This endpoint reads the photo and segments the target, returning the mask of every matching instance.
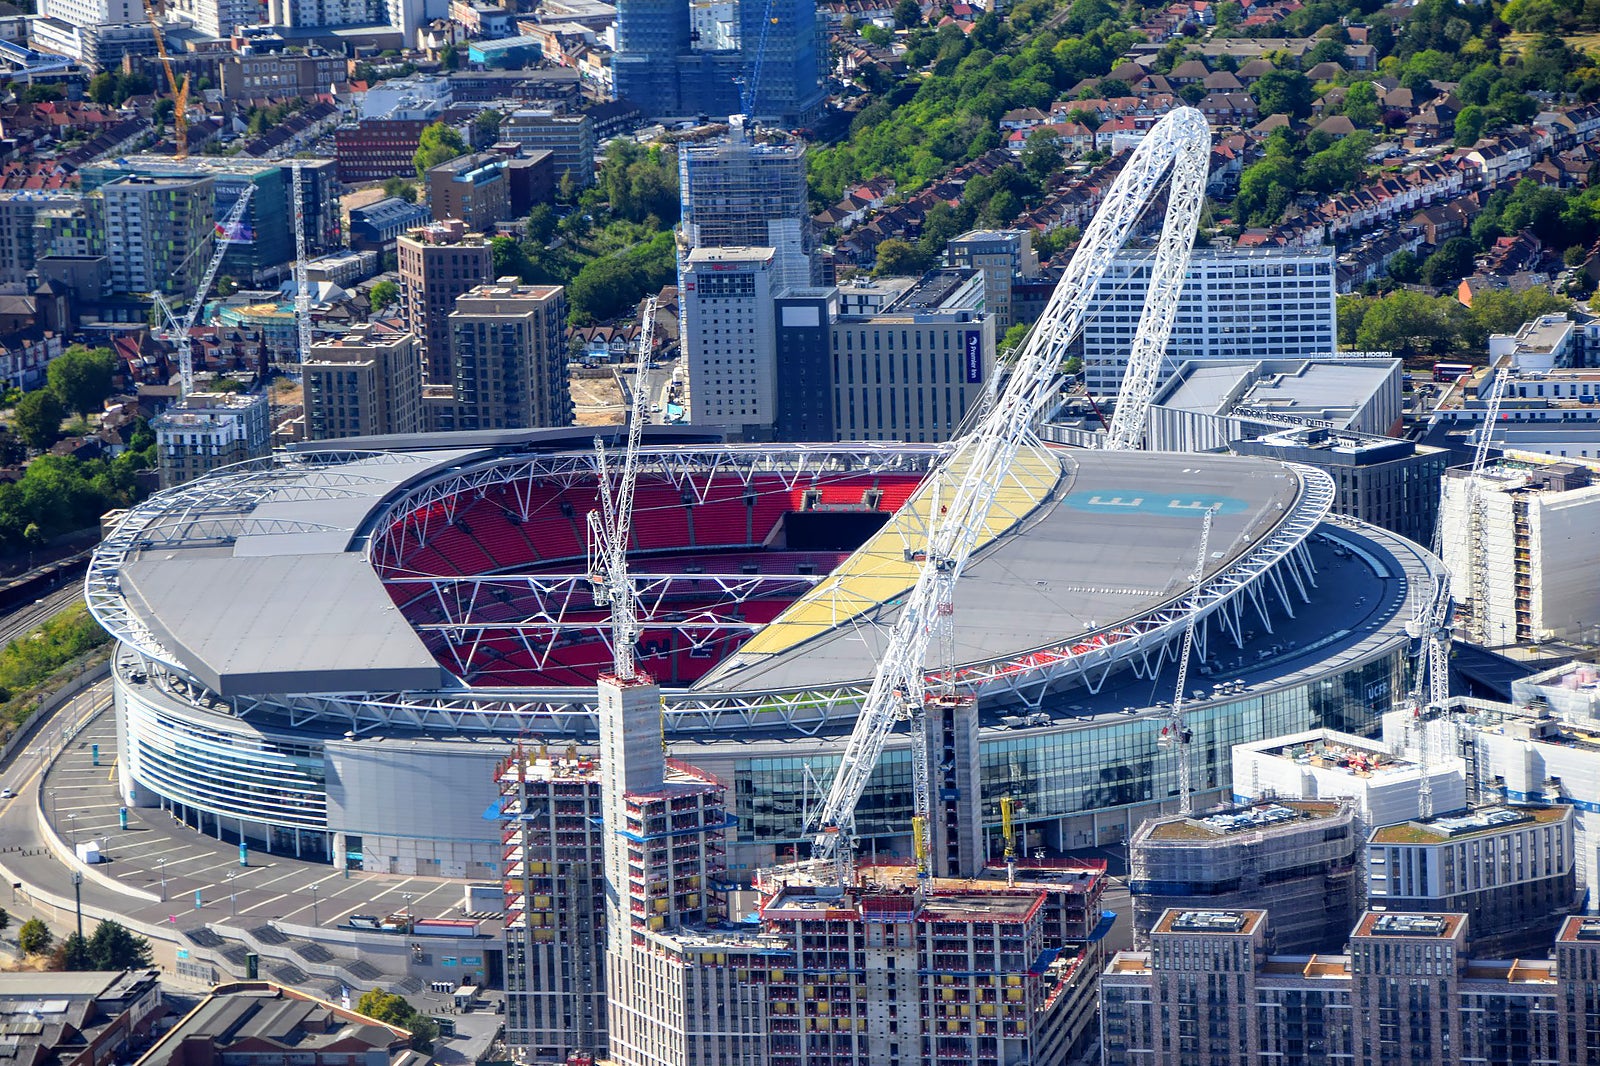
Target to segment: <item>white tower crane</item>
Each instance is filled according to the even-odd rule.
[[[988,412],[930,476],[926,545],[916,583],[905,597],[826,798],[815,813],[813,859],[834,862],[838,878],[844,879],[850,849],[841,840],[851,831],[855,809],[896,721],[909,718],[914,739],[922,733],[926,657],[935,630],[954,624],[954,587],[979,540],[998,488],[1008,478],[1019,450],[1040,448],[1032,426],[1056,394],[1068,346],[1080,332],[1094,287],[1170,172],[1172,187],[1147,302],[1127,374],[1136,383],[1160,371],[1143,363],[1161,359],[1192,244],[1209,167],[1210,132],[1203,114],[1188,107],[1170,111],[1146,135],[1114,182],[1041,317],[1017,355],[1011,377]],[[914,774],[914,814],[926,824],[932,806],[925,774]],[[1139,387],[1123,413],[1128,426],[1143,426],[1144,410],[1135,410],[1146,391]],[[1136,447],[1139,434],[1124,430],[1112,447]]]
[[[193,389],[194,377],[191,331],[204,307],[205,298],[213,283],[229,245],[238,229],[254,190],[254,185],[246,184],[221,226],[213,255],[183,318],[179,320],[165,299],[158,293],[151,294],[176,333],[175,342],[178,348],[180,373],[180,396],[188,396]]]
[[[306,264],[306,244],[304,224],[303,182],[301,162],[296,158],[291,164],[294,207],[293,216],[296,247],[296,257],[294,265],[294,279],[296,286],[294,302],[297,331],[297,360],[302,366],[310,359],[312,340],[312,326],[310,314],[312,299]]]
[[[632,681],[637,675],[633,652],[638,630],[636,595],[628,571],[627,555],[631,531],[634,491],[638,474],[638,452],[649,404],[646,372],[651,356],[657,301],[655,297],[647,298],[640,324],[639,356],[622,469],[614,487],[603,439],[595,437],[602,511],[590,511],[587,518],[589,568],[597,604],[609,606],[613,648],[613,673],[618,681]]]
[[[1472,636],[1475,643],[1487,646],[1491,638],[1488,618],[1489,574],[1490,569],[1487,516],[1486,512],[1488,495],[1482,488],[1481,482],[1506,389],[1511,376],[1511,356],[1506,356],[1488,371],[1494,376],[1485,410],[1484,423],[1477,441],[1467,486],[1470,555],[1467,564],[1472,584]]]
[[[1193,573],[1188,618],[1178,660],[1177,682],[1168,723],[1162,730],[1161,739],[1163,743],[1173,747],[1177,752],[1179,771],[1180,814],[1189,815],[1193,813],[1192,789],[1192,770],[1190,752],[1191,735],[1184,712],[1188,666],[1193,647],[1202,596],[1205,568],[1215,508],[1209,508],[1204,512],[1196,566]]]

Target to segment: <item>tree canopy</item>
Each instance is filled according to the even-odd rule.
[[[409,1030],[412,1034],[412,1045],[414,1050],[425,1053],[433,1051],[433,1041],[438,1037],[438,1026],[432,1019],[416,1010],[408,1001],[399,995],[374,989],[362,994],[355,1007],[356,1012],[379,1021]]]
[[[465,154],[469,148],[458,130],[440,121],[431,124],[422,131],[419,140],[419,146],[413,157],[414,166],[419,180],[424,180],[427,170]]]
[[[84,416],[101,411],[104,402],[112,393],[113,377],[119,362],[110,348],[90,348],[75,344],[47,365],[48,387],[67,409]]]

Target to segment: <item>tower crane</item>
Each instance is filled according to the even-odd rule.
[[[1014,801],[1010,795],[1001,797],[1002,833],[1004,845],[1004,859],[1006,866],[1008,887],[1014,886],[1015,882],[1017,852],[1016,851],[1014,829]]]
[[[156,48],[174,99],[174,126],[175,144],[174,159],[185,160],[188,154],[187,133],[187,107],[190,84],[189,74],[185,73],[180,84],[175,75],[165,44],[164,36],[151,1],[144,0],[144,8],[154,33]]]
[[[175,339],[178,349],[180,373],[180,396],[188,396],[193,389],[194,377],[191,332],[203,309],[206,295],[214,281],[229,244],[233,241],[232,235],[237,232],[254,190],[254,185],[246,184],[225,219],[219,226],[218,238],[212,258],[182,319],[178,318],[164,297],[158,291],[150,294],[177,335]]]
[[[736,117],[743,120],[741,125],[753,124],[756,120],[755,110],[756,100],[770,27],[778,22],[773,13],[775,0],[766,0],[756,49],[752,62],[750,74],[736,79],[741,88],[741,115]]]
[[[310,316],[311,294],[306,265],[306,245],[304,223],[304,194],[301,162],[296,158],[291,164],[294,205],[293,217],[296,246],[296,257],[294,265],[294,279],[296,287],[294,302],[297,331],[297,359],[302,366],[310,360],[312,340],[312,325]]]
[[[613,674],[620,681],[630,681],[638,676],[633,650],[638,634],[637,601],[629,573],[627,556],[633,513],[633,497],[638,474],[638,452],[649,404],[646,374],[652,349],[657,300],[654,296],[647,298],[640,322],[639,358],[622,468],[614,486],[604,440],[595,438],[601,511],[590,511],[587,518],[589,575],[597,605],[609,606],[613,648]]]
[[[1467,498],[1471,556],[1467,564],[1472,583],[1472,634],[1474,642],[1487,646],[1490,639],[1488,615],[1489,579],[1489,552],[1486,508],[1487,496],[1481,485],[1481,477],[1486,464],[1508,382],[1511,376],[1511,356],[1505,356],[1497,366],[1491,367],[1494,379],[1486,406],[1483,429],[1478,438],[1467,484]]]
[[[1205,564],[1209,550],[1209,540],[1215,512],[1215,507],[1206,509],[1203,517],[1198,555],[1193,575],[1188,618],[1178,660],[1177,684],[1168,723],[1161,731],[1161,742],[1175,748],[1178,756],[1179,774],[1180,813],[1186,816],[1193,814],[1192,769],[1189,748],[1192,739],[1184,711],[1188,666],[1193,647],[1204,579]]]
[[[1158,362],[1170,332],[1204,194],[1211,143],[1206,119],[1197,109],[1185,107],[1170,111],[1149,131],[1113,183],[1035,327],[1019,351],[1010,377],[988,412],[929,476],[925,547],[911,555],[920,562],[915,584],[905,595],[828,794],[814,816],[813,861],[833,864],[837,879],[846,879],[850,847],[843,843],[853,826],[855,809],[896,722],[909,720],[914,746],[923,732],[926,659],[933,634],[941,626],[954,626],[954,587],[983,533],[991,505],[1022,449],[1043,451],[1032,427],[1056,394],[1067,348],[1080,332],[1095,285],[1171,171],[1171,186],[1147,302],[1126,375],[1138,382],[1158,375]],[[926,772],[914,775],[914,814],[926,826],[931,809]],[[1139,437],[1124,430],[1117,447],[1137,447]],[[1141,427],[1145,411],[1128,411],[1125,416]]]

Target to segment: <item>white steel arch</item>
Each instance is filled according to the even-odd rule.
[[[1173,187],[1146,306],[1127,370],[1135,391],[1124,406],[1120,436],[1115,424],[1107,447],[1136,447],[1175,311],[1204,191],[1211,143],[1208,124],[1198,109],[1180,108],[1168,113],[1149,131],[1114,182],[1041,316],[1019,353],[1011,376],[989,411],[957,445],[954,454],[931,475],[927,549],[916,585],[908,592],[826,799],[815,812],[814,859],[838,859],[842,840],[896,720],[911,718],[914,743],[921,735],[920,718],[926,691],[925,658],[936,629],[953,625],[954,586],[979,540],[999,486],[1008,478],[1020,450],[1042,448],[1032,427],[1056,394],[1068,346],[1080,332],[1094,288],[1171,171]],[[922,775],[916,775],[915,811],[923,819],[932,805]]]

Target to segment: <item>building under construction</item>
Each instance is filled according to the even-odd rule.
[[[1102,969],[1104,862],[1036,860],[983,865],[959,803],[946,802],[929,835],[939,865],[971,876],[927,877],[908,865],[866,866],[845,872],[803,865],[764,871],[755,880],[751,914],[731,914],[740,895],[724,881],[725,787],[708,775],[664,757],[655,723],[659,696],[650,683],[602,682],[602,703],[619,729],[602,726],[602,758],[519,753],[498,767],[506,865],[507,1040],[526,1063],[606,1058],[620,1064],[750,1064],[754,1066],[849,1066],[917,1061],[1061,1064],[1084,1040],[1093,1020],[1098,970]],[[929,715],[930,755],[950,784],[959,710]],[[616,888],[608,899],[604,869]]]
[[[1358,864],[1361,844],[1353,805],[1347,801],[1285,801],[1226,808],[1203,816],[1172,816],[1149,820],[1136,831],[1129,847],[1135,942],[1148,947],[1150,930],[1167,908],[1218,910],[1251,907],[1271,911],[1278,950],[1289,954],[1337,949],[1344,942],[1357,913],[1360,886]]]

